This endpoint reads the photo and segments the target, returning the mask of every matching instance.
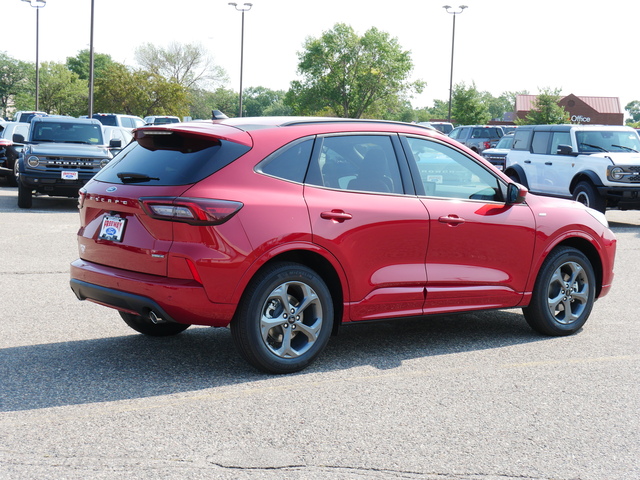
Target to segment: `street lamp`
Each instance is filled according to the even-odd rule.
[[[88,114],[88,118],[92,118],[93,114],[94,94],[94,44],[93,46],[94,38],[94,0],[91,0],[90,27],[90,47],[89,78],[89,93]]]
[[[46,0],[21,0],[28,3],[33,7],[36,8],[36,61],[35,59],[36,67],[36,79],[35,106],[35,110],[38,111],[39,109],[39,10],[46,5]]]
[[[453,68],[454,62],[455,31],[456,17],[457,15],[462,13],[464,9],[469,8],[465,5],[460,5],[457,11],[449,11],[452,7],[448,5],[442,6],[448,13],[453,15],[453,26],[451,54],[451,62],[450,79],[449,94],[448,117],[448,121],[451,122],[452,93]]]
[[[243,117],[243,104],[242,100],[243,96],[243,70],[244,30],[244,20],[245,12],[250,10],[252,6],[252,3],[245,3],[241,6],[234,2],[231,2],[227,4],[234,6],[236,10],[241,12],[242,16],[241,39],[240,69],[240,76],[239,99],[239,117]]]

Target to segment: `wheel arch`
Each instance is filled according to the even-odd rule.
[[[603,265],[597,249],[588,239],[580,237],[569,237],[559,242],[550,249],[542,260],[535,278],[539,272],[542,264],[547,257],[551,254],[551,252],[561,247],[572,247],[584,254],[590,262],[593,268],[596,281],[596,298],[599,297],[602,289],[603,281]]]
[[[518,182],[524,186],[528,189],[530,188],[523,168],[519,165],[512,165],[505,169],[504,174],[513,179],[512,175],[515,174],[518,178]]]
[[[334,310],[334,318],[332,332],[335,336],[345,314],[344,301],[347,286],[345,274],[324,255],[318,251],[309,250],[309,249],[298,248],[279,252],[272,256],[255,270],[251,272],[250,276],[243,283],[240,298],[243,296],[252,279],[266,268],[276,263],[289,262],[297,263],[305,266],[315,271],[324,281],[331,294]]]
[[[594,172],[589,170],[578,172],[575,176],[574,176],[570,184],[569,189],[571,194],[573,195],[575,189],[578,184],[583,181],[587,181],[591,183],[594,187],[603,186],[599,176]]]

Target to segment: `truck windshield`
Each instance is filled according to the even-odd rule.
[[[584,153],[609,152],[640,152],[640,139],[635,132],[626,130],[615,131],[607,130],[602,131],[576,131],[576,139],[579,152]]]
[[[35,123],[32,128],[34,129],[31,141],[42,142],[71,143],[98,145],[103,145],[103,139],[101,125],[80,123],[56,122]]]

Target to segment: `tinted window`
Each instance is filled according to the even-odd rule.
[[[534,132],[532,142],[531,149],[532,153],[539,154],[547,154],[548,152],[547,148],[548,148],[549,141],[551,134],[550,132]]]
[[[313,146],[313,138],[295,142],[282,148],[268,157],[258,166],[257,170],[263,173],[287,180],[298,182],[303,182],[307,169]]]
[[[456,139],[459,137],[461,129],[455,129],[449,134],[450,138]]]
[[[409,137],[407,139],[412,155],[418,169],[424,190],[427,196],[446,198],[467,199],[487,201],[501,201],[502,196],[498,179],[494,175],[470,158],[458,151],[446,145],[430,140]]]
[[[390,137],[374,135],[346,135],[319,138],[320,145],[310,167],[307,183],[338,189],[384,193],[403,193],[403,188],[394,148]]]
[[[518,150],[528,150],[528,144],[530,136],[531,130],[527,130],[517,129],[514,135],[514,141],[511,149]]]
[[[137,142],[133,142],[112,161],[96,175],[95,180],[112,183],[123,183],[122,179],[118,177],[117,173],[132,173],[149,176],[144,185],[175,185],[192,184],[216,172],[247,152],[251,148],[223,140],[184,135],[176,133],[169,135],[146,135],[142,133]]]

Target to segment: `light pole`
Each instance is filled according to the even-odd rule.
[[[35,110],[38,111],[39,109],[39,10],[46,5],[46,0],[21,0],[28,3],[33,7],[36,8],[36,61],[35,59],[36,67],[36,77],[35,84],[36,82],[35,101]]]
[[[252,6],[252,3],[245,3],[241,6],[234,2],[231,2],[228,4],[234,6],[236,10],[241,12],[242,16],[241,25],[241,43],[240,66],[240,76],[239,99],[239,117],[243,117],[243,101],[242,103],[243,95],[243,70],[244,30],[244,22],[245,12],[250,10]]]
[[[89,95],[88,114],[88,118],[92,118],[93,114],[94,88],[94,48],[93,44],[94,36],[94,0],[91,0],[90,28],[90,49],[89,78]]]
[[[452,45],[451,50],[451,64],[450,77],[449,94],[448,117],[448,121],[451,122],[452,96],[453,67],[454,63],[454,54],[455,36],[455,32],[456,16],[462,13],[464,9],[469,8],[465,5],[460,5],[457,11],[450,11],[451,7],[448,5],[442,6],[448,13],[453,15]]]

